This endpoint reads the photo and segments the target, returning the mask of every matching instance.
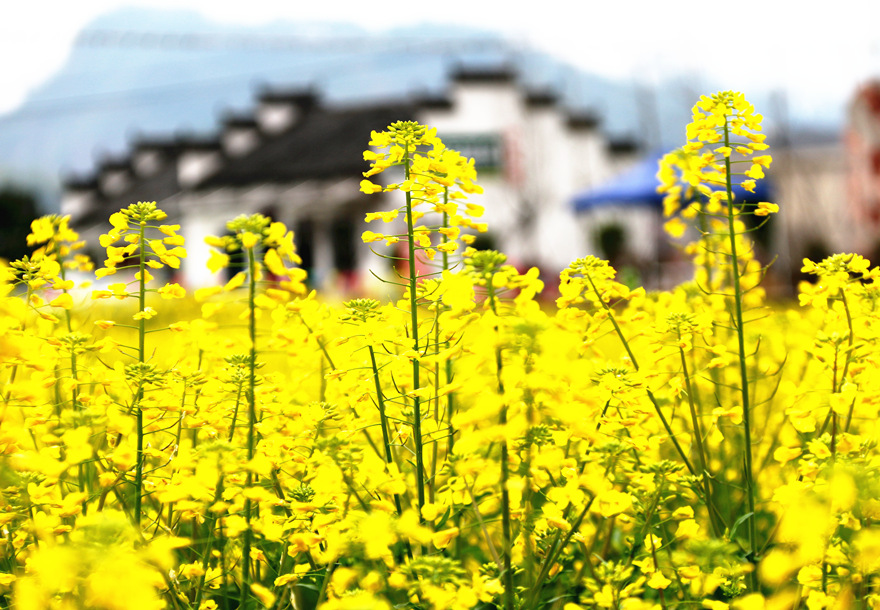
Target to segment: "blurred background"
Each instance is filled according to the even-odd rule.
[[[686,264],[664,235],[653,178],[659,153],[684,144],[684,129],[698,96],[722,89],[741,90],[763,115],[774,161],[760,199],[778,202],[782,213],[760,233],[757,247],[766,261],[776,256],[770,283],[782,295],[798,280],[801,257],[819,258],[838,250],[856,251],[878,260],[880,243],[880,8],[848,0],[810,10],[780,1],[763,2],[761,9],[672,0],[660,3],[542,2],[512,9],[493,2],[287,2],[260,0],[231,4],[194,0],[86,0],[74,3],[6,3],[0,11],[0,46],[4,55],[0,101],[0,258],[21,257],[30,217],[43,213],[71,213],[75,227],[95,243],[110,212],[139,200],[155,200],[185,227],[190,245],[223,230],[223,220],[239,213],[263,212],[290,225],[314,283],[344,293],[359,291],[371,254],[359,240],[364,212],[389,205],[358,193],[368,134],[395,120],[410,119],[434,125],[447,143],[477,160],[490,229],[480,243],[506,251],[516,265],[538,265],[550,279],[573,258],[592,253],[608,258],[634,281],[658,288],[687,278]],[[179,280],[195,287],[211,282],[197,247]]]

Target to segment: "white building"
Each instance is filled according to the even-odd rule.
[[[353,286],[377,260],[360,240],[366,212],[400,205],[385,198],[393,195],[363,195],[358,185],[369,165],[361,157],[373,130],[381,131],[397,120],[414,120],[435,128],[448,146],[475,158],[484,193],[472,199],[485,207],[493,247],[505,252],[514,264],[538,265],[552,277],[572,260],[587,254],[587,230],[571,208],[572,195],[611,178],[635,159],[635,148],[610,144],[594,117],[568,114],[551,92],[525,90],[513,69],[457,70],[445,98],[347,107],[322,106],[316,92],[263,91],[252,116],[228,116],[214,138],[179,137],[168,140],[143,140],[135,142],[128,158],[104,161],[92,177],[68,180],[61,209],[72,216],[73,225],[94,245],[110,213],[137,201],[154,201],[182,226],[189,254],[180,279],[191,288],[216,282],[205,267],[209,252],[203,237],[224,234],[226,221],[240,214],[262,213],[293,228],[299,251],[315,285],[341,280],[344,288]]]

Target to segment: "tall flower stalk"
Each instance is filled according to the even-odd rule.
[[[504,585],[503,606],[505,610],[513,610],[515,601],[515,590],[512,560],[512,543],[513,539],[511,519],[511,504],[508,486],[510,480],[509,451],[506,434],[500,444],[500,464],[501,476],[500,480],[502,531],[502,577]],[[487,305],[494,316],[500,316],[499,293],[501,287],[508,284],[509,267],[505,268],[506,257],[498,252],[488,251],[474,251],[465,259],[466,271],[474,277],[476,285],[484,287]],[[496,391],[499,396],[504,397],[505,393],[503,378],[503,354],[500,340],[496,340],[497,344],[495,348],[495,378]],[[499,413],[499,425],[506,429],[508,422],[508,404],[502,404]],[[496,326],[494,330],[499,334],[501,329]],[[503,286],[496,286],[495,282],[500,282]]]
[[[419,262],[416,257],[416,249],[414,225],[412,189],[406,189],[405,194],[405,217],[407,230],[408,278],[408,291],[411,326],[412,351],[420,354],[420,334],[418,310],[419,306],[417,293],[419,277],[417,266]],[[418,358],[412,358],[413,415],[413,434],[415,447],[418,505],[420,512],[425,504],[425,473],[422,427],[421,398],[417,391],[421,389],[420,372],[421,365]],[[427,130],[423,129],[413,129],[411,133],[406,133],[401,140],[403,147],[403,165],[405,182],[411,182],[411,171],[412,159],[419,136]]]
[[[213,252],[209,267],[216,272],[230,264],[229,252],[241,252],[244,256],[245,270],[234,275],[222,289],[228,292],[238,289],[246,282],[246,305],[247,333],[249,349],[246,361],[247,368],[245,398],[247,409],[245,448],[246,471],[245,490],[250,489],[256,483],[253,463],[256,451],[259,419],[256,390],[259,381],[256,370],[263,365],[258,360],[258,318],[260,309],[273,307],[278,303],[266,295],[258,293],[258,285],[264,278],[265,270],[275,276],[278,287],[284,290],[273,289],[277,298],[284,300],[287,294],[304,292],[305,271],[287,264],[300,262],[293,241],[293,234],[282,224],[260,214],[248,216],[242,215],[227,223],[228,234],[223,237],[210,237],[205,241],[219,250]],[[254,541],[252,526],[254,507],[253,499],[246,494],[243,509],[244,525],[242,543],[241,578],[239,608],[247,608],[250,604],[251,586],[253,582],[252,548]],[[230,432],[230,440],[234,436],[239,397],[237,396]]]
[[[135,417],[136,448],[133,522],[140,526],[143,511],[145,451],[145,431],[143,403],[146,385],[158,383],[161,378],[155,365],[150,363],[146,352],[147,321],[156,316],[157,311],[146,303],[148,293],[155,292],[166,298],[182,298],[186,293],[178,284],[167,284],[158,289],[147,287],[153,279],[150,269],[179,268],[181,258],[186,256],[183,237],[178,234],[179,225],[160,225],[154,224],[168,217],[163,210],[158,209],[155,202],[138,202],[110,216],[111,231],[101,236],[100,243],[108,250],[104,266],[95,273],[99,279],[127,270],[135,271],[134,280],[110,284],[107,290],[94,291],[93,298],[112,298],[123,299],[132,297],[137,299],[138,311],[132,316],[137,334],[137,345],[134,349],[133,364],[126,369],[126,375],[134,385],[134,395],[129,410]],[[131,325],[104,322],[101,326],[131,327]],[[124,239],[127,245],[113,246],[119,241]],[[134,281],[135,289],[132,293],[129,287]]]
[[[246,451],[247,462],[253,461],[255,445],[255,428],[257,423],[256,402],[256,367],[257,359],[256,308],[255,302],[257,282],[257,269],[254,248],[256,244],[256,237],[250,237],[251,234],[241,236],[247,259],[248,287],[248,332],[250,346],[248,362],[248,376],[246,397],[248,409]],[[242,582],[240,602],[240,608],[247,608],[248,587],[250,583],[251,553],[251,547],[253,536],[251,527],[252,509],[252,502],[250,498],[245,498],[244,515],[247,526],[244,532],[242,551]],[[253,471],[248,469],[245,487],[250,488],[253,483]]]
[[[423,384],[420,357],[429,350],[431,333],[420,321],[419,310],[426,300],[423,284],[426,279],[440,274],[449,267],[448,254],[457,249],[462,226],[485,232],[486,227],[459,213],[457,204],[449,201],[449,187],[455,185],[466,193],[481,192],[480,188],[472,182],[476,176],[472,162],[446,149],[433,130],[414,122],[401,121],[393,124],[384,132],[373,132],[370,145],[378,149],[389,149],[388,152],[365,151],[364,158],[371,162],[371,169],[363,174],[368,178],[395,166],[403,169],[403,182],[382,187],[366,179],[361,184],[361,190],[366,193],[399,190],[404,192],[404,205],[394,210],[367,214],[366,221],[381,220],[387,223],[395,220],[402,212],[406,230],[401,234],[389,235],[366,231],[362,237],[367,243],[385,241],[386,245],[405,244],[406,276],[402,277],[409,316],[409,339],[412,356],[411,361],[412,387],[410,397],[412,408],[413,451],[415,456],[416,495],[420,518],[428,496],[428,471],[426,467],[423,424],[428,415],[423,408],[422,388]],[[442,224],[434,229],[417,223],[426,213],[427,206],[444,217]],[[437,273],[427,270],[440,250],[444,266]],[[435,230],[442,235],[440,246],[434,246],[431,235]],[[481,207],[468,205],[468,215],[480,215]],[[448,226],[451,216],[457,222],[454,230]],[[436,468],[436,458],[432,470]]]
[[[730,325],[736,333],[743,442],[743,485],[747,511],[741,518],[746,520],[751,561],[757,561],[759,545],[756,523],[756,502],[758,493],[753,461],[753,402],[750,394],[749,359],[744,316],[744,293],[757,284],[751,277],[746,287],[746,273],[759,276],[753,265],[748,271],[743,267],[751,260],[743,236],[746,231],[744,220],[748,214],[763,218],[778,210],[777,205],[766,202],[752,203],[735,203],[734,186],[746,193],[754,193],[757,179],[765,177],[763,170],[773,161],[769,155],[754,155],[758,151],[765,150],[764,135],[760,133],[762,118],[741,94],[728,91],[702,97],[693,110],[693,122],[687,126],[688,143],[680,151],[664,156],[660,165],[661,192],[667,193],[664,204],[667,215],[674,215],[682,206],[682,201],[703,200],[702,204],[695,202],[688,205],[681,214],[687,216],[697,214],[708,217],[709,223],[703,221],[705,260],[720,256],[730,272],[727,281],[719,274],[713,283],[711,271],[703,274],[710,283],[704,289],[719,291],[732,301]],[[709,245],[711,232],[727,239],[726,251],[717,250],[719,242]],[[757,575],[753,571],[749,577],[751,590],[757,590]],[[735,172],[735,167],[749,164],[747,171]],[[668,224],[675,226],[680,220],[674,218]]]

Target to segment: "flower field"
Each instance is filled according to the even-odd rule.
[[[362,238],[393,265],[398,301],[386,304],[366,298],[331,305],[309,290],[289,230],[261,215],[232,219],[227,236],[210,239],[212,272],[229,267],[227,284],[194,291],[160,280],[187,256],[183,237],[154,203],[138,202],[112,215],[100,241],[107,259],[95,268],[65,217],[45,217],[32,224],[33,255],[0,268],[0,608],[55,609],[295,610],[680,608],[739,609],[880,607],[880,373],[880,271],[856,254],[805,262],[799,305],[768,307],[760,284],[766,269],[754,258],[748,234],[779,209],[772,203],[733,201],[733,185],[752,191],[771,162],[755,109],[738,93],[722,92],[698,101],[684,147],[665,156],[658,172],[669,232],[693,261],[693,280],[666,292],[649,293],[620,284],[608,263],[588,255],[561,271],[556,307],[538,304],[543,286],[536,269],[520,272],[500,253],[468,247],[485,229],[474,162],[445,147],[432,130],[412,122],[395,123],[368,143],[362,191],[395,193],[398,208],[366,215],[373,227]],[[392,167],[402,182],[377,182]]]

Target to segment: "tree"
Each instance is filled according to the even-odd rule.
[[[30,223],[39,216],[36,198],[34,194],[19,187],[7,185],[0,188],[0,258],[9,261],[18,259],[30,253],[30,249],[27,245],[26,238],[30,231]]]

